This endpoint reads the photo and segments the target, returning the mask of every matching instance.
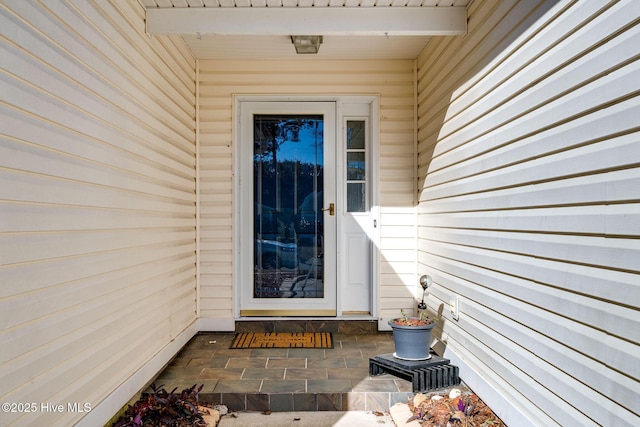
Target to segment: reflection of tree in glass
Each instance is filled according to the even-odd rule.
[[[312,130],[318,126],[318,122],[322,120],[322,116],[302,116],[280,115],[259,115],[255,117],[254,136],[254,154],[263,158],[272,154],[274,163],[277,163],[276,156],[277,151],[282,144],[286,142],[300,142],[300,132],[304,129]]]
[[[316,192],[314,181],[321,181],[323,177],[323,169],[313,164],[288,161],[280,162],[275,169],[270,161],[254,164],[255,169],[261,169],[260,174],[262,184],[259,192],[257,185],[255,196],[259,203],[272,207],[282,214],[288,210],[292,212],[297,208],[301,208],[301,206],[293,206],[296,199],[300,204],[308,196]],[[281,183],[280,190],[289,197],[284,197],[278,200],[276,196],[276,190],[277,182]],[[297,198],[292,196],[297,193]]]
[[[254,151],[253,155],[254,177],[254,234],[256,241],[254,283],[254,298],[284,298],[297,296],[295,276],[300,274],[304,279],[302,289],[318,281],[319,273],[315,272],[312,278],[307,277],[312,269],[317,270],[317,259],[322,233],[322,217],[323,147],[323,117],[319,115],[256,115],[254,119]],[[268,250],[273,247],[282,248],[283,243],[295,249],[289,254]],[[297,297],[308,294],[306,290]],[[294,259],[289,259],[284,256],[289,255]]]
[[[257,115],[254,119],[254,173],[256,197],[259,203],[271,206],[282,213],[287,209],[294,211],[297,207],[293,205],[295,199],[299,201],[311,193],[318,191],[316,183],[322,181],[322,165],[315,162],[306,162],[302,159],[294,160],[278,160],[278,151],[286,142],[297,143],[302,140],[307,142],[310,137],[316,138],[322,141],[322,116],[316,115]],[[297,198],[279,196],[293,196],[294,188]]]

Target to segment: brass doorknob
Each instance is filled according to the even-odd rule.
[[[328,210],[330,215],[333,216],[335,215],[335,205],[334,203],[330,203],[329,206],[329,208],[323,208],[322,211],[326,211]]]

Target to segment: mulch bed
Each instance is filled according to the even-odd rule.
[[[407,403],[414,416],[406,422],[417,420],[422,427],[505,427],[505,425],[479,397],[468,390],[464,392],[458,389],[454,389],[447,395],[441,395],[437,394],[428,396],[421,394],[416,395],[413,400]]]

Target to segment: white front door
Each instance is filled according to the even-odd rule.
[[[317,101],[261,101],[247,100],[238,102],[236,128],[238,187],[238,227],[237,262],[238,310],[240,317],[325,317],[357,315],[373,316],[374,286],[372,237],[375,221],[372,215],[372,175],[370,102],[348,103]]]
[[[335,161],[336,145],[335,102],[242,102],[240,108],[239,132],[241,180],[240,184],[241,198],[240,214],[241,276],[240,316],[337,316],[336,257],[336,186]]]

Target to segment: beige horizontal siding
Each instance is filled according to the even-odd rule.
[[[201,238],[201,317],[232,319],[234,303],[233,276],[233,199],[233,95],[292,95],[327,96],[380,94],[380,149],[379,194],[382,214],[380,232],[415,237],[415,214],[413,209],[415,190],[413,175],[414,107],[413,61],[200,61],[200,158]],[[382,315],[389,317],[401,307],[412,307],[411,294],[405,287],[415,279],[415,244],[404,242],[400,246],[394,239],[387,239],[382,242],[380,278],[382,298]],[[395,222],[400,211],[405,217],[401,222]],[[399,289],[407,294],[402,299],[394,289]],[[408,271],[403,276],[395,271]],[[396,298],[401,302],[386,303]],[[390,304],[391,312],[385,309]]]
[[[94,408],[195,321],[195,81],[194,62],[180,39],[148,37],[144,33],[144,9],[136,2],[118,0],[94,2],[6,2],[0,5],[0,26],[3,35],[0,80],[0,284],[0,402],[48,402],[65,405],[65,413],[2,413],[2,425],[72,425],[85,415],[66,411],[67,403],[86,402]]]
[[[419,267],[433,274],[435,283],[430,304],[447,306],[452,294],[460,295],[460,320],[454,322],[446,309],[442,333],[447,349],[454,352],[520,411],[520,415],[504,414],[512,425],[637,425],[640,415],[637,391],[640,387],[640,293],[638,286],[640,250],[640,142],[638,130],[640,82],[638,7],[637,2],[503,2],[474,2],[469,11],[469,34],[463,39],[435,39],[419,57]]]

